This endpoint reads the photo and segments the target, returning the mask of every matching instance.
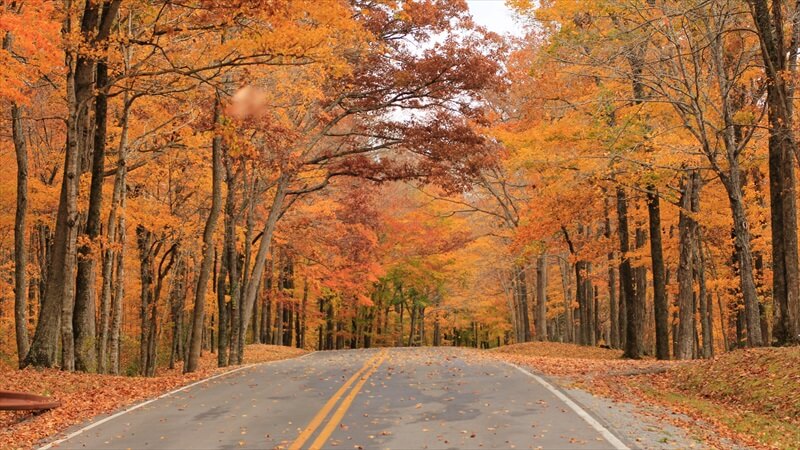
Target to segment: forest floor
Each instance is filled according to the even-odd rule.
[[[38,370],[34,369],[16,370],[0,366],[0,390],[22,391],[52,397],[61,401],[62,405],[54,410],[39,414],[14,412],[0,412],[0,449],[28,449],[39,441],[92,418],[159,395],[201,379],[225,372],[234,368],[216,368],[216,354],[205,352],[202,358],[199,370],[191,374],[182,374],[180,368],[159,370],[156,377],[150,378],[73,373],[56,370]],[[250,345],[245,348],[245,365],[280,360],[299,356],[308,352],[299,349],[266,345]]]
[[[682,434],[696,442],[696,447],[734,448],[797,449],[800,441],[800,348],[770,348],[734,351],[710,360],[666,362],[649,359],[634,361],[622,359],[620,351],[555,343],[530,343],[503,347],[489,351],[495,357],[536,370],[552,378],[580,401],[618,429],[626,433],[629,440],[644,448],[678,448],[686,446],[676,434]],[[629,417],[638,417],[643,420],[637,427]]]

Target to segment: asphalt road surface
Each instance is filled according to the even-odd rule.
[[[106,417],[69,431],[66,440],[53,443],[51,448],[66,449],[241,449],[256,448],[413,449],[482,448],[553,449],[621,449],[627,446],[593,417],[545,380],[516,367],[487,358],[477,358],[461,350],[449,348],[418,348],[414,349],[383,349],[319,352],[300,358],[246,368],[165,396],[133,410]]]

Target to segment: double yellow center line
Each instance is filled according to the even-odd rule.
[[[321,449],[325,443],[338,426],[357,395],[369,378],[387,358],[386,350],[381,350],[378,354],[367,360],[363,366],[337,390],[337,391],[323,406],[297,438],[287,449],[292,450],[299,450],[308,439],[314,434],[337,403],[353,384],[355,384],[325,425],[315,440],[308,447],[313,450]]]

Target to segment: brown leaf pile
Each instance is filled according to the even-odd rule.
[[[564,357],[584,359],[611,360],[621,358],[623,353],[621,350],[575,345],[575,344],[551,342],[531,342],[509,345],[500,347],[490,350],[491,353],[510,354],[537,357]]]
[[[730,406],[747,405],[748,410],[754,411],[767,415],[773,415],[800,425],[800,346],[790,348],[762,348],[735,351],[714,359],[684,366],[669,373],[665,379],[678,389],[720,402]]]
[[[51,411],[38,414],[13,412],[0,412],[0,449],[28,449],[38,442],[103,413],[107,413],[156,396],[198,380],[229,370],[216,368],[216,354],[205,353],[202,359],[198,371],[192,374],[182,374],[180,370],[160,370],[156,377],[145,378],[62,372],[54,369],[42,370],[29,369],[0,371],[0,390],[22,391],[56,398],[62,402],[62,406]],[[274,361],[299,356],[306,352],[300,349],[265,345],[252,345],[245,349],[245,364]]]
[[[301,356],[307,352],[306,350],[289,347],[258,344],[254,344],[246,347],[246,351],[244,355],[244,363],[249,364],[273,361],[278,360]]]
[[[538,342],[512,345],[491,350],[490,354],[501,359],[520,365],[528,366],[547,375],[562,377],[591,377],[603,375],[629,375],[662,370],[674,363],[652,360],[621,360],[622,352],[617,350],[579,346],[573,344]]]
[[[721,355],[711,360],[695,361],[681,366],[662,374],[652,375],[629,381],[630,385],[650,400],[666,403],[692,417],[714,423],[720,434],[734,437],[754,448],[797,449],[800,442],[800,347],[787,348],[766,348],[739,350]],[[686,405],[695,399],[711,406],[702,410]],[[669,393],[683,401],[670,401],[671,396],[663,393]],[[724,417],[714,416],[719,411]]]

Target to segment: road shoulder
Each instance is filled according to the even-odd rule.
[[[525,368],[551,382],[633,448],[654,449],[711,448],[740,449],[750,448],[742,443],[721,435],[715,425],[687,414],[676,408],[654,402],[630,389],[627,382],[628,378],[655,372],[662,372],[681,363],[670,362],[666,363],[653,360],[637,361],[622,360],[612,351],[597,349],[581,352],[581,347],[550,343],[531,343],[512,346],[481,353]]]
[[[253,365],[295,358],[308,354],[303,350],[281,347],[256,345],[247,347],[244,366],[215,368],[215,354],[205,354],[198,372],[184,375],[179,369],[160,371],[156,377],[148,378],[76,373],[57,370],[38,370],[32,369],[5,371],[1,373],[4,389],[30,392],[55,398],[61,400],[63,406],[40,414],[5,412],[0,413],[0,449],[31,448],[57,439],[65,433],[69,433],[122,411],[176,390],[185,389],[194,383],[204,382],[211,378],[226,375],[231,372]]]

